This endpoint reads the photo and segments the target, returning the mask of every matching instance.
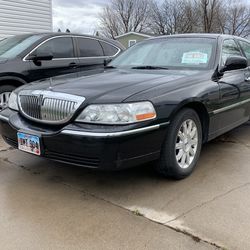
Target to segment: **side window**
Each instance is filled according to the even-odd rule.
[[[80,55],[80,57],[99,57],[104,56],[103,51],[103,50],[100,44],[97,40],[93,39],[83,38],[77,38]]]
[[[46,42],[36,49],[35,53],[51,53],[53,54],[53,58],[72,58],[74,57],[74,53],[73,42],[71,37],[63,37],[59,38],[54,38]]]
[[[239,41],[240,45],[242,48],[242,49],[244,52],[248,60],[250,66],[250,43],[240,40]]]
[[[118,50],[119,49],[105,42],[101,42],[103,41],[100,42],[102,47],[103,47],[105,57],[106,56],[113,56],[117,54]]]
[[[222,65],[224,65],[226,61],[227,58],[231,56],[242,56],[241,52],[235,41],[232,39],[228,39],[223,42],[222,53]]]

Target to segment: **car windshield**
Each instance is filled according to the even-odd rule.
[[[216,42],[216,40],[211,38],[161,38],[157,39],[154,39],[141,42],[133,46],[126,51],[109,64],[109,67],[119,67],[139,69],[199,69],[206,69],[210,68],[213,61]]]
[[[42,38],[42,35],[17,35],[19,36],[15,36],[4,39],[0,41],[0,58],[5,58],[9,59],[14,58],[19,55],[19,54],[25,50],[35,42]]]

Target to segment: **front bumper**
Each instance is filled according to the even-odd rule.
[[[70,124],[64,127],[57,127],[49,126],[33,123],[12,110],[6,109],[0,113],[0,132],[5,141],[12,146],[17,148],[17,132],[21,132],[33,135],[39,136],[42,144],[42,157],[57,161],[91,168],[110,169],[119,169],[126,168],[145,163],[159,158],[160,154],[161,146],[166,135],[168,122],[160,124],[148,124],[141,127],[137,125],[123,126],[104,126],[76,124]]]

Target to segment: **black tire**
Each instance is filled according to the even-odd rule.
[[[177,114],[171,122],[169,126],[167,135],[164,143],[162,148],[161,155],[160,159],[157,165],[157,171],[162,175],[166,177],[170,177],[174,179],[182,179],[190,175],[193,171],[199,158],[201,150],[202,144],[202,128],[200,120],[198,114],[192,109],[188,108],[184,108],[179,112]],[[190,165],[186,168],[182,168],[179,164],[177,160],[176,155],[178,151],[176,151],[176,145],[177,135],[183,123],[188,120],[192,120],[195,124],[197,129],[198,140],[196,152],[194,156],[193,160]]]
[[[4,85],[0,86],[0,95],[4,93],[8,93],[13,91],[16,87],[11,85]],[[4,108],[1,102],[1,99],[0,102],[0,111]]]

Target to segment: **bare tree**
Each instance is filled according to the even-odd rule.
[[[198,13],[200,17],[200,21],[199,23],[201,32],[209,33],[216,32],[221,32],[219,24],[220,16],[225,6],[224,5],[224,1],[222,0],[196,0],[195,2]]]
[[[186,0],[165,0],[161,7],[157,2],[153,2],[151,9],[151,24],[150,26],[154,32],[161,34],[167,34],[186,33],[193,32],[194,28],[194,24],[197,22],[197,15],[195,15],[195,6],[192,1]]]
[[[193,32],[194,19],[194,15],[193,11],[196,7],[192,5],[191,1],[181,0],[177,1],[173,0],[166,0],[164,4],[163,3],[163,7],[168,25],[168,30],[170,34],[183,33]]]
[[[151,4],[150,20],[150,24],[149,25],[151,30],[156,34],[161,34],[163,35],[168,33],[168,27],[165,13],[163,10],[162,6],[157,3],[159,2],[153,1]]]
[[[221,16],[220,26],[221,24],[221,29],[223,33],[246,37],[250,36],[250,5],[247,5],[243,2],[239,2],[236,4],[232,2],[226,9],[224,13],[225,14]]]
[[[148,26],[149,9],[150,1],[148,0],[112,0],[111,3],[106,6],[100,16],[100,29],[102,33],[106,36],[114,38],[114,37],[124,33],[131,32],[129,31],[141,32],[146,30]]]
[[[238,0],[237,5],[234,0],[166,0],[161,4],[155,0],[111,0],[111,3],[104,8],[100,18],[101,27],[99,28],[102,35],[113,38],[121,34],[131,31],[141,32],[146,31],[150,31],[156,34],[171,34],[197,32],[214,33],[223,33],[236,35],[245,37],[250,36],[250,6],[246,1]]]
[[[103,36],[113,38],[118,35],[120,34],[120,30],[119,19],[117,15],[117,13],[113,12],[111,7],[110,6],[106,6],[100,16],[100,24],[101,22],[99,29],[101,32]]]

